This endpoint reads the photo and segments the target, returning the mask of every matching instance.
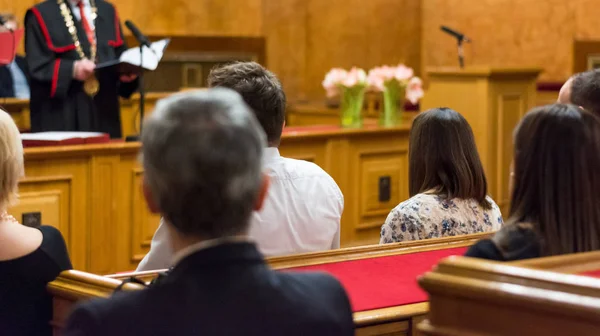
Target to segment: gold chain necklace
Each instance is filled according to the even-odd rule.
[[[74,19],[64,0],[57,0],[59,7],[67,28],[71,36],[80,59],[82,60],[87,58],[83,50],[77,34],[77,30]],[[98,93],[100,84],[94,73],[89,78],[84,81],[84,91],[88,96],[93,97]],[[97,8],[95,4],[95,0],[90,0],[90,4],[92,9],[92,15],[93,27],[90,27],[95,37],[95,21],[97,17]],[[96,61],[97,51],[97,42],[90,41],[90,60],[94,62]]]

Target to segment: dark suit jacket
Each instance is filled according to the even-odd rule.
[[[110,299],[102,299],[84,303],[73,312],[64,331],[64,336],[85,335],[270,335],[298,336],[303,335],[354,335],[354,329],[350,303],[342,286],[333,278],[325,274],[276,272],[269,268],[253,243],[230,243],[198,251],[182,260],[164,280],[146,290],[116,294]]]
[[[0,98],[10,98],[15,97],[14,87],[13,80],[11,73],[7,65],[3,65],[5,66],[0,66]],[[29,78],[25,58],[21,56],[16,56],[15,61],[28,80]]]

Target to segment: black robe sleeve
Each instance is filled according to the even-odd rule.
[[[119,84],[119,95],[124,98],[129,98],[138,89],[139,83],[139,79],[137,79],[129,83],[121,82]],[[121,22],[117,22],[119,28],[118,32],[120,35],[120,37],[123,42],[120,46],[115,49],[117,57],[120,57],[122,53],[126,51],[128,48],[127,44],[124,39],[122,26]],[[117,15],[114,20],[120,20]]]
[[[26,34],[25,35],[25,42],[26,58],[29,74],[33,80],[50,84],[50,97],[62,98],[66,97],[68,91],[72,80],[73,80],[74,60],[57,58],[57,51],[51,49],[51,41],[47,31],[42,29],[43,22],[41,16],[42,15],[36,14],[35,9],[28,12],[25,19]]]

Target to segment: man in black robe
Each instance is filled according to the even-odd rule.
[[[138,82],[134,74],[120,74],[116,68],[95,69],[97,64],[117,59],[127,48],[116,9],[109,3],[103,0],[47,0],[35,6],[28,11],[25,18],[26,31],[25,40],[26,58],[31,77],[30,90],[31,131],[35,132],[44,131],[95,131],[109,133],[112,138],[122,137],[121,130],[119,96],[127,98],[137,89]],[[84,89],[84,82],[99,84],[99,91],[92,93]],[[94,61],[94,44],[96,48],[96,56]]]

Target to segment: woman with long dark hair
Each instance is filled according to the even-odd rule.
[[[472,129],[464,117],[454,110],[447,108],[438,108],[421,113],[414,120],[409,139],[409,190],[411,198],[395,207],[388,216],[381,230],[380,244],[423,239],[462,235],[473,233],[495,231],[502,226],[502,216],[498,207],[487,194],[487,182],[476,146]]]
[[[600,119],[594,115],[572,105],[556,104],[533,109],[527,114],[516,128],[514,140],[514,173],[512,173],[512,193],[509,223],[491,239],[482,240],[476,244],[467,252],[467,256],[506,261],[596,250],[600,247]]]

